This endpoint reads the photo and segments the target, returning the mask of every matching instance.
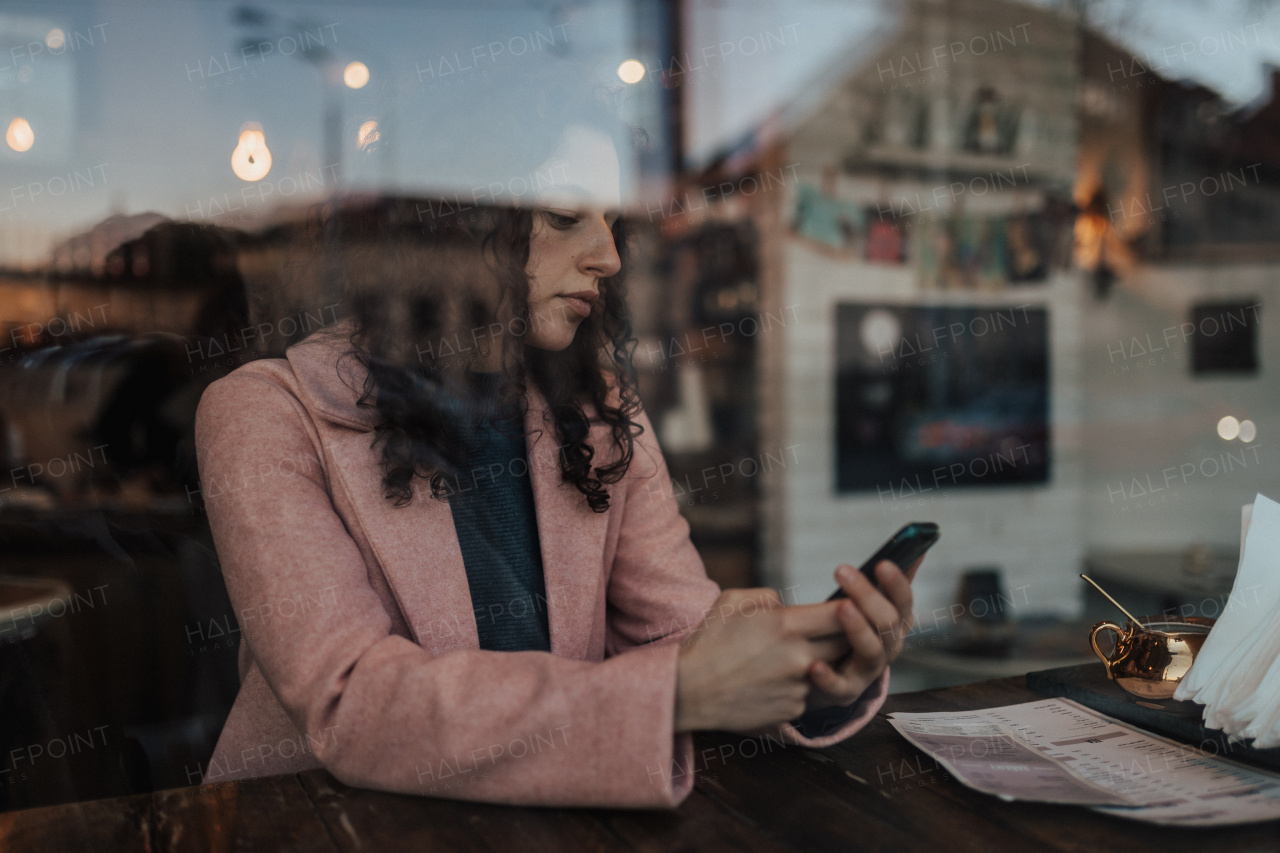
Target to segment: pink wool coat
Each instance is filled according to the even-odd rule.
[[[204,776],[205,783],[324,767],[346,784],[397,792],[516,804],[672,808],[690,792],[696,767],[690,735],[673,733],[678,642],[700,623],[720,592],[706,574],[672,495],[669,476],[647,419],[628,476],[611,486],[608,512],[592,513],[578,490],[561,482],[554,431],[543,420],[545,405],[536,393],[530,396],[528,458],[544,567],[551,653],[481,651],[464,566],[448,503],[433,499],[419,479],[412,503],[398,508],[383,496],[379,453],[371,449],[375,414],[355,405],[364,372],[345,352],[346,344],[315,337],[288,350],[287,358],[253,362],[207,388],[199,407],[196,428],[202,491],[225,580],[241,626],[241,688]],[[874,715],[886,693],[887,672],[838,732],[819,739],[804,739],[788,724],[777,735],[792,742],[821,747],[849,736]],[[607,458],[607,426],[592,429],[598,459]]]

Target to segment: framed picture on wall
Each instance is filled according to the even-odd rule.
[[[989,487],[1048,482],[1050,473],[1048,309],[1043,308],[840,303],[836,311],[836,492],[877,492],[883,497],[901,497],[946,487]]]

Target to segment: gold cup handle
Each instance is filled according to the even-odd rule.
[[[1089,639],[1092,649],[1104,665],[1108,679],[1115,680],[1112,671],[1112,662],[1099,647],[1097,636],[1101,631],[1108,630],[1115,632],[1117,647],[1125,635],[1125,631],[1118,625],[1112,622],[1102,622],[1097,624],[1092,628]]]

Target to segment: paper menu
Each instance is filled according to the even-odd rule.
[[[1119,794],[1096,785],[1075,773],[1063,762],[1053,760],[1019,738],[1004,724],[969,722],[942,724],[898,719],[896,714],[891,723],[917,747],[931,754],[957,778],[977,790],[1004,798],[1058,803],[1127,805],[1131,802]]]
[[[948,769],[954,777],[970,787],[1009,800],[1027,800],[1086,805],[1111,814],[1163,824],[1212,825],[1280,819],[1280,775],[1254,769],[1142,731],[1066,699],[1047,699],[1017,705],[974,711],[890,715],[890,722],[901,734]]]

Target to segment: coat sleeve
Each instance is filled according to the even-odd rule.
[[[569,660],[541,652],[450,651],[436,656],[393,630],[392,617],[373,588],[367,563],[334,507],[315,425],[285,379],[252,365],[208,387],[197,413],[196,436],[206,510],[235,612],[261,614],[241,636],[269,688],[323,766],[347,784],[396,792],[515,804],[562,806],[672,807],[688,792],[679,786],[689,749],[677,750],[673,730],[677,646],[654,644],[599,662]],[[689,583],[704,598],[714,592],[705,578]],[[241,743],[267,739],[269,732],[240,735]],[[697,561],[690,548],[681,552],[691,572]]]
[[[609,652],[614,653],[649,643],[677,643],[698,627],[718,596],[719,587],[706,577],[704,566],[690,539],[688,523],[679,512],[668,470],[647,416],[642,413],[638,420],[645,431],[636,439],[635,459],[626,479],[624,515],[609,585]],[[798,745],[824,747],[844,740],[865,726],[884,702],[887,694],[888,669],[852,706],[811,714],[768,731]],[[677,738],[678,755],[691,747],[688,738]],[[692,761],[692,751],[684,755]]]
[[[783,737],[791,742],[810,747],[826,747],[842,741],[857,732],[871,720],[887,698],[890,668],[886,667],[879,679],[867,688],[855,702],[846,708],[836,707],[808,713],[780,727]]]

